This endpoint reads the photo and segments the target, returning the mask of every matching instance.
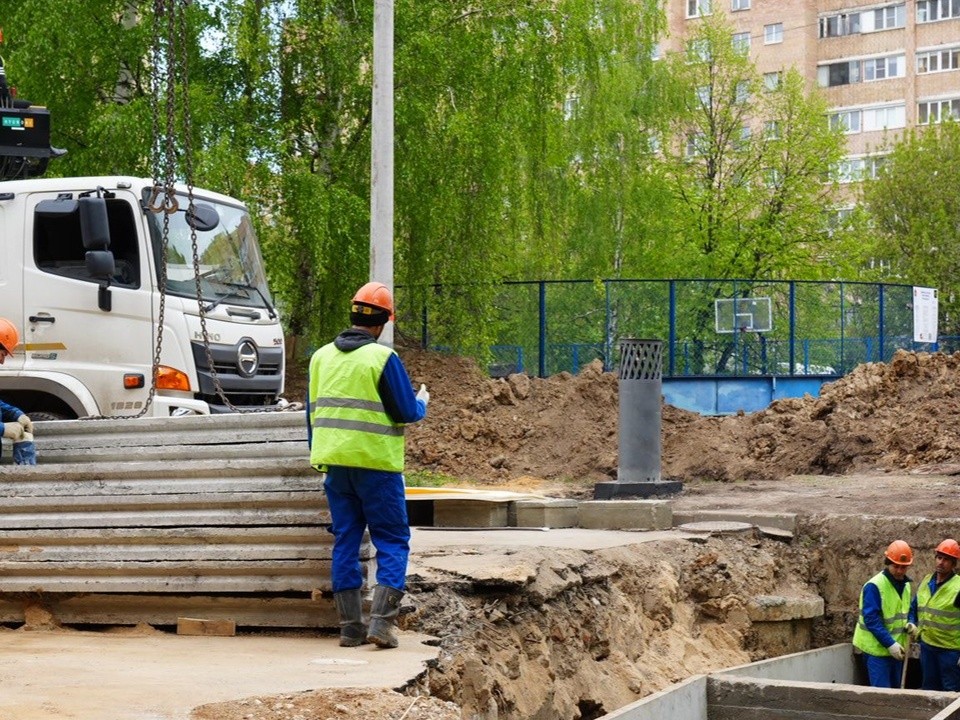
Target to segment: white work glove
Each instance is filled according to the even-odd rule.
[[[24,430],[22,425],[18,422],[7,422],[3,424],[3,437],[11,439],[15,442],[22,441],[24,437]]]
[[[887,648],[890,654],[895,660],[899,661],[903,661],[905,657],[904,648],[897,642],[895,642]]]
[[[425,385],[421,384],[419,389],[416,394],[416,398],[423,401],[425,405],[429,404],[430,395]]]
[[[905,627],[906,632],[909,634],[912,639],[916,639],[919,635],[919,631],[918,627],[914,624],[908,622]]]
[[[18,418],[17,421],[23,428],[25,432],[29,433],[33,433],[34,429],[32,420],[25,414],[21,414]]]

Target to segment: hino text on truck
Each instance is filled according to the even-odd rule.
[[[273,305],[252,220],[242,203],[232,198],[197,188],[176,187],[176,198],[159,196],[153,180],[129,177],[40,178],[51,159],[64,152],[51,146],[49,110],[17,98],[8,85],[0,58],[0,313],[22,329],[22,347],[0,367],[0,396],[37,420],[105,416],[204,414],[276,406],[283,388],[284,348],[280,322]],[[153,376],[157,383],[150,403]]]

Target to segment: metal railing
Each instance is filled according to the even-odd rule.
[[[483,319],[494,329],[495,342],[486,348],[453,348],[433,341],[434,312],[456,300],[457,288],[438,286],[423,294],[401,287],[397,289],[398,316],[408,334],[416,334],[425,347],[448,349],[489,358],[491,374],[522,372],[543,377],[563,371],[575,372],[598,358],[606,371],[617,367],[619,339],[627,337],[659,338],[664,342],[664,377],[778,375],[842,375],[862,362],[888,361],[898,348],[935,350],[937,345],[913,343],[912,286],[883,283],[705,279],[633,280],[608,279],[599,281],[508,281],[497,287],[494,300]],[[769,297],[769,330],[759,332],[746,327],[718,333],[715,302]],[[414,295],[428,297],[414,307]]]

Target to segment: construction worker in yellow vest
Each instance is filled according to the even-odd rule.
[[[393,349],[377,343],[386,323],[394,318],[394,300],[387,285],[371,281],[360,288],[352,300],[350,315],[351,327],[314,353],[310,361],[307,418],[311,465],[325,474],[324,486],[332,521],[333,543],[331,577],[340,626],[340,645],[348,648],[371,642],[382,648],[396,648],[399,642],[393,630],[404,592],[410,537],[403,475],[405,446],[404,425],[425,418],[429,395],[424,385],[415,393],[403,363]],[[363,576],[359,553],[366,530],[376,550],[376,579],[368,626],[362,618],[362,594]]]
[[[922,690],[960,691],[960,588],[960,577],[956,573],[957,564],[960,559],[960,545],[956,540],[947,538],[938,545],[935,552],[935,572],[926,576],[919,584],[911,615],[916,617],[919,633],[922,676]]]
[[[853,637],[853,646],[861,652],[870,685],[876,687],[899,688],[902,672],[911,599],[911,583],[906,573],[913,560],[912,550],[904,540],[894,540],[885,551],[885,569],[866,582],[861,590],[859,606],[859,617]]]

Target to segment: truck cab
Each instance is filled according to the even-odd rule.
[[[147,405],[155,366],[156,391],[147,414],[154,416],[213,413],[275,406],[283,390],[284,348],[281,324],[273,305],[254,228],[247,210],[238,200],[210,191],[177,187],[175,197],[158,200],[152,180],[129,177],[15,179],[0,184],[0,312],[21,330],[22,344],[0,369],[0,396],[36,419],[137,415]]]

